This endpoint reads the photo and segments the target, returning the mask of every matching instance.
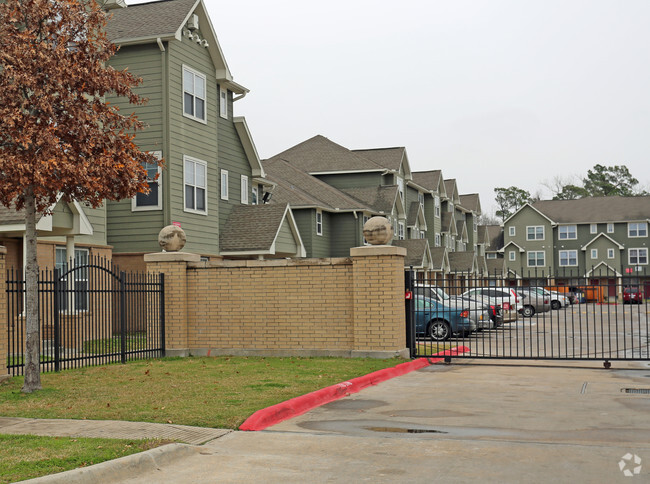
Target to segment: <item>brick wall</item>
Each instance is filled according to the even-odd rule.
[[[166,345],[169,354],[248,354],[293,355],[392,356],[405,351],[404,296],[404,249],[395,247],[364,247],[357,250],[352,258],[314,259],[288,259],[261,261],[226,261],[206,262],[177,260],[192,254],[174,253],[149,254],[145,256],[148,271],[163,272],[165,276]]]

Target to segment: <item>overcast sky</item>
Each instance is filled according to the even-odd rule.
[[[650,190],[650,0],[401,0],[331,0],[327,2],[288,0],[242,0],[235,2],[204,0],[234,79],[252,91],[235,105],[235,115],[245,115],[261,158],[267,158],[318,133],[350,149],[405,146],[413,171],[441,169],[445,178],[456,178],[460,193],[480,193],[484,212],[494,212],[494,187],[518,186],[534,194],[543,189],[542,183],[557,177],[583,176],[596,164],[625,164],[644,187]]]

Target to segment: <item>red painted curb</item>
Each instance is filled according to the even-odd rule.
[[[441,361],[443,358],[430,359],[426,358],[420,358],[415,360],[399,364],[394,367],[384,369],[318,390],[257,411],[248,418],[238,429],[244,431],[258,431],[286,420],[305,413],[310,410],[353,393],[357,393],[362,389]],[[436,356],[454,355],[466,352],[469,348],[462,346],[437,354]]]

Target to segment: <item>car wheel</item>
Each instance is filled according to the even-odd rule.
[[[451,334],[451,329],[450,324],[443,320],[435,320],[430,322],[428,329],[428,333],[431,338],[436,341],[444,341],[450,338]]]
[[[532,317],[535,313],[535,309],[531,306],[524,306],[521,311],[522,316],[527,317]]]
[[[561,301],[555,300],[551,302],[551,308],[555,310],[560,309],[562,306],[560,302]]]

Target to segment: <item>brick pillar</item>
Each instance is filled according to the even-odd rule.
[[[9,329],[7,325],[8,324],[7,305],[6,282],[6,257],[7,251],[5,247],[0,246],[0,381],[1,381],[8,377],[7,363],[8,353],[8,333]]]
[[[350,254],[353,260],[354,352],[358,354],[377,352],[394,352],[408,355],[406,348],[404,270],[406,248],[380,245],[352,248]]]
[[[144,260],[147,266],[147,272],[164,273],[165,295],[165,343],[167,356],[189,356],[187,306],[192,302],[188,301],[187,284],[187,263],[200,261],[200,255],[180,252],[161,252],[161,253],[144,254]]]

